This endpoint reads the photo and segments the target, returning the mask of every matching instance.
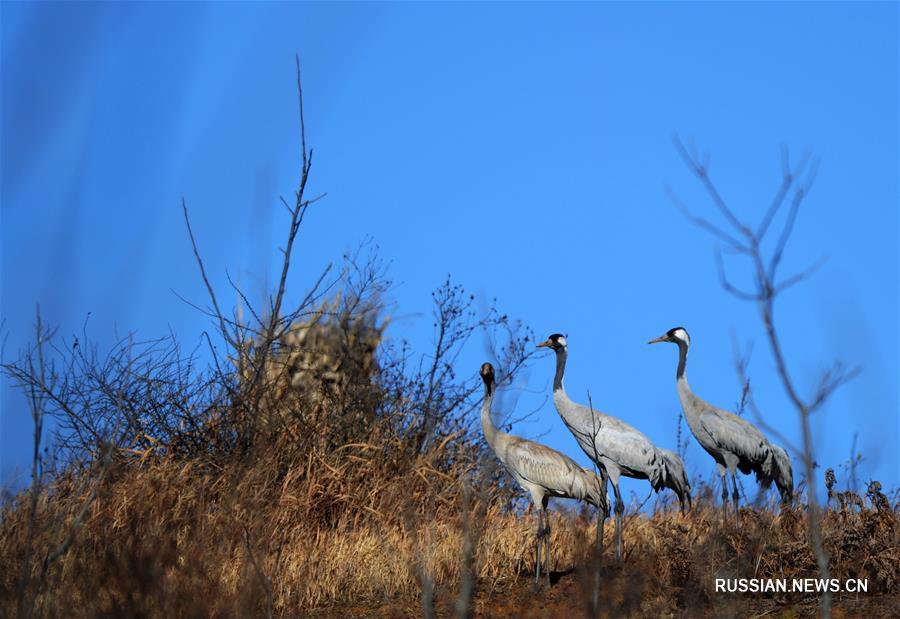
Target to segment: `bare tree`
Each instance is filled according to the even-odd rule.
[[[341,275],[329,277],[333,266],[329,264],[293,311],[283,312],[287,282],[294,247],[306,214],[311,205],[325,197],[324,193],[312,198],[305,197],[313,160],[313,149],[307,148],[304,115],[300,59],[296,55],[296,64],[301,150],[301,164],[298,186],[290,203],[282,196],[281,201],[290,217],[285,244],[280,250],[283,256],[277,288],[268,298],[265,312],[257,311],[244,292],[229,278],[229,283],[248,310],[252,321],[243,321],[243,307],[236,308],[231,317],[226,316],[221,309],[215,290],[209,279],[191,226],[186,201],[182,201],[183,214],[196,261],[206,288],[212,307],[200,308],[215,321],[221,338],[229,349],[228,357],[237,367],[240,381],[231,388],[231,406],[242,426],[240,434],[244,451],[253,444],[268,391],[263,385],[271,378],[272,354],[273,348],[298,319],[315,313],[315,307],[342,279]],[[220,356],[211,341],[210,346],[218,368]]]
[[[45,328],[38,305],[35,316],[35,340],[20,356],[18,362],[2,364],[2,369],[26,394],[33,424],[31,482],[28,492],[28,515],[23,557],[17,592],[17,616],[27,618],[34,614],[38,596],[46,588],[50,567],[69,551],[111,463],[115,443],[107,438],[117,436],[117,428],[94,441],[93,465],[85,477],[85,483],[90,489],[79,510],[68,524],[61,517],[39,520],[38,507],[41,496],[46,492],[44,481],[44,460],[40,452],[44,439],[44,424],[48,411],[48,404],[58,397],[56,389],[60,379],[53,363],[48,361],[45,348],[51,347],[56,331]],[[39,537],[55,540],[54,544],[39,552],[34,541]],[[34,560],[43,555],[39,562]]]
[[[40,448],[42,439],[44,416],[44,394],[46,390],[46,375],[44,359],[44,341],[52,336],[52,333],[45,330],[42,324],[39,306],[37,306],[35,324],[35,346],[24,355],[24,364],[36,379],[36,383],[32,381],[20,384],[28,394],[30,410],[34,428],[33,439],[32,469],[29,507],[30,511],[25,544],[26,561],[23,562],[18,594],[18,616],[23,617],[30,616],[33,608],[33,598],[27,601],[26,594],[30,578],[32,546],[34,538],[38,503],[42,484]]]
[[[715,253],[720,285],[730,294],[742,300],[754,303],[758,310],[781,384],[797,412],[801,428],[802,444],[798,447],[780,437],[802,460],[808,486],[808,520],[811,546],[821,578],[827,579],[829,574],[828,555],[823,545],[815,474],[815,461],[810,416],[820,409],[834,391],[857,374],[860,368],[847,368],[838,361],[823,374],[815,391],[807,397],[801,395],[790,374],[783,345],[775,323],[775,302],[781,293],[812,275],[824,263],[821,259],[802,271],[784,277],[779,271],[787,244],[793,231],[799,211],[813,184],[818,168],[818,161],[806,155],[792,168],[787,147],[782,149],[782,181],[758,225],[754,226],[739,219],[730,208],[710,176],[708,155],[701,156],[693,146],[689,149],[676,135],[674,146],[690,170],[698,179],[725,223],[717,224],[688,210],[670,189],[669,194],[676,207],[690,222],[716,238],[726,250],[743,257],[750,263],[752,275],[749,289],[733,283],[727,276],[720,249]],[[779,212],[787,204],[787,212],[776,241],[771,249],[764,248],[763,244]],[[743,366],[738,364],[742,382],[746,387],[742,396],[761,423],[765,425],[754,401]],[[821,601],[822,616],[830,616],[831,593],[825,591]]]

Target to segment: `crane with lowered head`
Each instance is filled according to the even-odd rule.
[[[546,565],[545,573],[549,586],[550,550],[550,521],[547,511],[549,497],[567,498],[586,501],[599,509],[597,538],[598,544],[602,544],[602,525],[609,512],[606,484],[605,470],[599,475],[593,471],[582,467],[569,457],[547,446],[501,431],[493,422],[491,410],[496,388],[494,369],[490,363],[484,363],[479,370],[485,388],[481,414],[482,429],[487,443],[519,486],[530,495],[538,514],[537,543],[535,570],[535,581],[540,582],[542,563],[541,559],[542,545],[546,547],[544,554]]]

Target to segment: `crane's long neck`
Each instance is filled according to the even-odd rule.
[[[492,449],[495,449],[496,440],[499,432],[492,419],[491,411],[494,391],[494,385],[490,384],[485,384],[485,394],[482,406],[481,415],[482,428],[487,442]]]
[[[686,368],[686,363],[688,351],[688,346],[685,342],[678,341],[679,355],[679,360],[676,375],[677,381],[681,382],[682,381],[686,382],[686,376],[685,372]]]
[[[563,384],[563,379],[567,358],[567,352],[564,348],[556,352],[556,370],[553,385],[553,396],[554,402],[559,413],[568,424],[571,420],[567,419],[567,412],[572,402],[567,393]]]
[[[686,364],[689,346],[684,341],[677,342],[679,350],[679,359],[676,376],[677,389],[684,413],[689,426],[694,429],[696,420],[695,415],[696,411],[695,402],[696,399],[688,383],[686,375]]]
[[[556,370],[553,385],[553,393],[560,392],[564,395],[565,391],[563,384],[563,379],[567,357],[567,352],[564,348],[556,352]]]
[[[567,350],[563,348],[556,352],[556,371],[553,388],[553,400],[558,413],[568,428],[575,434],[579,441],[588,436],[596,433],[602,423],[602,414],[592,409],[589,411],[586,407],[578,405],[570,399],[563,386],[563,377],[567,359]],[[589,456],[591,451],[583,446]]]

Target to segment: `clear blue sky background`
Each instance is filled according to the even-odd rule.
[[[115,327],[152,338],[172,328],[191,347],[208,321],[173,295],[172,289],[201,303],[205,298],[181,219],[180,199],[186,197],[208,267],[222,291],[226,266],[254,291],[273,278],[284,215],[276,197],[292,193],[299,163],[293,53],[303,56],[308,139],[316,154],[311,190],[330,194],[308,217],[291,283],[296,296],[322,267],[371,234],[392,266],[398,317],[388,334],[424,350],[430,338],[429,293],[447,274],[545,335],[558,330],[570,335],[569,393],[636,425],[661,446],[674,447],[678,402],[675,387],[676,349],[644,344],[670,327],[683,323],[694,338],[689,373],[694,390],[713,403],[732,407],[739,394],[730,334],[757,341],[750,369],[759,401],[771,423],[796,440],[798,423],[778,384],[754,309],[718,288],[712,239],[682,220],[662,191],[667,182],[700,213],[715,214],[671,146],[673,131],[692,138],[712,155],[712,172],[739,215],[757,219],[779,183],[779,146],[815,152],[823,164],[784,261],[786,273],[827,255],[823,270],[779,301],[778,321],[798,384],[808,393],[832,358],[863,366],[863,374],[835,397],[813,423],[821,462],[836,467],[848,457],[854,432],[865,459],[860,476],[898,484],[898,168],[898,12],[897,3],[493,5],[383,4],[2,4],[2,304],[8,361],[29,337],[35,302],[64,336],[79,332],[89,311],[92,336],[109,343]],[[27,465],[31,425],[21,396],[2,383],[2,481],[9,485]],[[534,421],[515,428],[586,461],[547,400]],[[550,387],[553,361],[541,356],[532,367],[519,412],[539,404]],[[708,475],[713,463],[692,439],[686,458],[691,472]],[[473,374],[484,355],[478,341],[463,359]],[[646,483],[625,485],[644,497]]]

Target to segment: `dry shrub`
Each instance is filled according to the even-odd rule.
[[[715,591],[715,579],[720,578],[787,579],[789,588],[793,578],[818,578],[817,565],[807,539],[808,533],[802,508],[785,508],[779,514],[770,509],[741,509],[741,525],[722,527],[720,507],[713,501],[704,498],[685,517],[676,511],[661,511],[649,517],[641,517],[629,522],[630,540],[624,565],[609,568],[601,591],[602,607],[617,610],[610,615],[644,615],[649,613],[705,610],[716,615],[741,615],[750,612],[768,613],[778,609],[796,608],[804,613],[815,611],[816,596],[791,593],[722,594]],[[843,580],[854,578],[868,579],[869,595],[837,594],[836,608],[872,600],[896,600],[900,570],[899,519],[896,512],[865,508],[850,515],[828,511],[822,523],[826,547],[831,557],[831,577]]]
[[[1,608],[8,613],[54,615],[67,611],[85,615],[286,614],[345,601],[410,598],[416,585],[412,568],[428,552],[425,567],[439,585],[457,580],[460,563],[449,543],[460,538],[464,486],[493,487],[469,511],[510,503],[509,486],[497,482],[498,472],[479,467],[485,448],[474,420],[479,382],[474,373],[457,378],[454,361],[471,336],[485,330],[501,346],[495,353],[509,378],[525,365],[527,335],[492,307],[479,317],[472,309],[474,298],[448,280],[434,294],[436,337],[434,350],[415,358],[405,345],[398,350],[381,340],[386,324],[375,267],[363,267],[364,285],[350,278],[339,295],[303,311],[294,311],[263,359],[257,341],[240,345],[231,358],[239,371],[228,373],[218,357],[210,370],[191,375],[197,360],[181,358],[177,345],[119,343],[105,358],[88,344],[53,347],[61,362],[44,367],[43,349],[53,338],[40,338],[18,363],[3,366],[27,391],[43,393],[36,420],[48,414],[63,420],[57,435],[59,466],[39,474],[35,486],[6,503],[0,533],[0,559],[21,569],[4,571]],[[413,546],[403,528],[409,523],[436,544]],[[434,531],[424,532],[424,523],[434,523]]]
[[[389,602],[399,612],[415,614],[420,591],[414,567],[420,561],[433,580],[438,600],[452,596],[460,580],[463,523],[459,480],[472,471],[436,471],[432,464],[438,453],[429,453],[399,475],[392,462],[361,448],[348,460],[346,450],[336,450],[333,461],[318,466],[313,459],[287,463],[276,445],[247,468],[237,464],[223,469],[163,457],[143,462],[119,459],[111,466],[72,549],[52,567],[35,607],[39,615],[156,616],[264,614],[270,605],[275,615],[288,616],[321,608],[378,608]],[[724,613],[735,604],[735,597],[714,594],[714,578],[815,578],[816,564],[805,538],[805,519],[795,511],[743,510],[740,528],[722,528],[717,505],[702,501],[687,517],[672,509],[631,518],[625,528],[626,562],[617,567],[608,552],[604,559],[599,605],[613,616],[698,611]],[[868,578],[870,597],[900,594],[900,559],[897,512],[867,508],[852,512],[829,512],[822,524],[835,578]],[[506,498],[491,492],[478,494],[473,502],[484,502],[473,565],[478,585],[477,611],[488,613],[499,595],[530,588],[535,524],[533,515],[517,515],[505,507]],[[585,540],[593,540],[593,521],[571,513],[553,512],[552,570],[562,573],[584,565]],[[85,497],[81,481],[68,476],[46,490],[39,503],[38,522],[74,518]],[[0,554],[4,565],[20,565],[28,512],[18,501],[4,510]],[[761,612],[802,603],[797,594],[766,594],[738,601]],[[14,614],[15,570],[3,575],[3,614]],[[349,485],[365,477],[370,479],[358,495]],[[403,521],[403,511],[413,510],[414,532]],[[39,538],[34,545],[42,549],[59,541]],[[448,441],[440,450],[455,449]]]

